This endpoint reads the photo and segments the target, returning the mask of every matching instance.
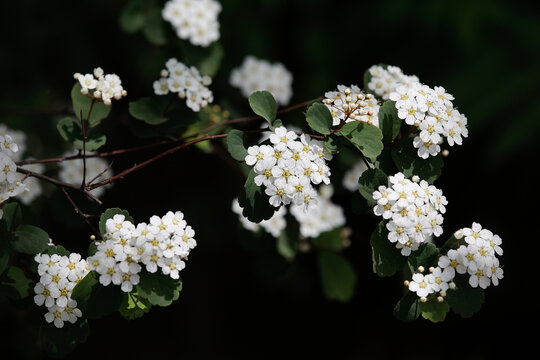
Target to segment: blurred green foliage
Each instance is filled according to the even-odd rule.
[[[157,0],[139,1],[152,6],[147,18],[130,23],[120,16],[127,2],[98,0],[45,2],[22,0],[1,2],[0,9],[2,86],[0,121],[28,133],[28,148],[34,157],[59,156],[66,146],[56,129],[57,121],[73,115],[70,96],[75,72],[90,72],[96,65],[121,77],[129,98],[114,104],[110,117],[97,128],[108,137],[104,150],[133,144],[125,135],[129,102],[152,94],[151,82],[157,79],[165,61],[172,56],[204,67],[204,72],[214,76],[212,87],[218,103],[234,117],[252,114],[247,101],[228,82],[230,72],[248,54],[284,64],[294,75],[292,104],[317,97],[339,84],[362,84],[364,71],[376,62],[396,65],[431,86],[439,85],[455,96],[455,105],[468,117],[470,133],[463,146],[454,150],[443,168],[442,187],[450,201],[449,211],[460,209],[446,222],[449,232],[472,221],[488,219],[506,241],[512,255],[512,240],[524,237],[512,227],[523,220],[503,207],[515,199],[509,191],[501,191],[509,168],[516,179],[528,182],[520,165],[537,156],[536,140],[540,133],[540,17],[534,2],[493,0],[413,1],[243,0],[222,0],[220,43],[203,51],[177,39],[171,27],[155,25]],[[359,245],[350,253],[362,288],[377,295],[355,298],[351,307],[332,307],[321,310],[328,303],[308,296],[318,285],[315,275],[307,271],[305,265],[317,267],[317,259],[303,258],[289,265],[276,253],[275,243],[263,238],[243,238],[231,232],[233,217],[223,215],[239,188],[236,178],[211,198],[218,206],[211,208],[185,200],[181,196],[198,197],[192,186],[216,187],[212,175],[223,175],[224,161],[190,153],[194,160],[181,156],[159,168],[165,174],[180,168],[182,182],[157,188],[153,172],[141,172],[141,178],[125,179],[106,200],[111,205],[130,209],[138,221],[150,214],[160,214],[166,206],[181,206],[207,243],[199,246],[205,257],[194,254],[190,272],[183,278],[186,289],[183,300],[174,316],[175,326],[190,325],[190,329],[181,329],[185,355],[251,354],[261,358],[275,332],[252,321],[278,326],[280,343],[273,352],[281,354],[282,346],[294,344],[292,351],[309,354],[303,344],[310,344],[313,355],[327,349],[323,344],[335,344],[333,358],[364,356],[394,359],[409,342],[396,340],[395,348],[386,346],[385,329],[392,325],[396,333],[417,330],[428,332],[432,342],[427,349],[440,349],[439,334],[434,328],[420,323],[410,327],[395,323],[388,311],[399,297],[391,287],[397,284],[372,279],[368,237],[374,225],[355,223]],[[71,251],[86,247],[79,220],[62,196],[48,186],[45,200],[39,200],[48,213],[44,215],[25,208],[25,218],[40,223],[49,220],[51,237],[66,239],[65,244]],[[7,319],[14,328],[12,338],[7,338],[19,358],[37,358],[35,339],[38,330],[25,325],[41,318],[40,309],[28,314],[25,307],[13,306]],[[124,332],[163,328],[171,313],[156,315],[110,327],[106,322],[91,324],[96,338],[80,348],[77,356],[96,354],[103,341]],[[501,310],[513,292],[499,288],[500,300],[490,299],[475,322],[466,322],[468,327],[479,331],[514,318]],[[164,338],[160,330],[145,335],[148,342],[157,344]],[[128,191],[145,182],[152,184],[151,194]],[[489,358],[482,347],[471,346],[470,357]],[[187,169],[204,162],[199,181]],[[85,212],[97,212],[91,204],[74,196]],[[203,61],[207,52],[217,55],[221,64]],[[131,166],[132,162],[120,158],[114,167]],[[504,261],[510,269],[519,262],[510,258]],[[507,285],[518,278],[505,272]],[[446,323],[458,328],[463,325],[448,318]],[[376,311],[365,311],[374,301],[378,302]],[[209,227],[205,219],[223,219]],[[369,335],[364,335],[362,322],[369,324]],[[233,241],[240,250],[223,247]],[[479,183],[466,183],[475,177]],[[465,204],[461,199],[475,199]],[[484,186],[488,178],[491,188]],[[486,318],[497,314],[499,319]],[[245,337],[240,342],[237,333]]]

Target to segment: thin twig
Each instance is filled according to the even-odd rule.
[[[61,187],[61,189],[72,206],[77,214],[81,216],[86,224],[90,227],[94,234],[94,235],[99,236],[100,234],[99,230],[97,230],[95,226],[90,222],[89,218],[94,217],[96,217],[96,215],[87,214],[82,211],[76,204],[70,196],[65,187]]]
[[[86,187],[88,191],[100,187],[109,184],[119,179],[123,178],[127,175],[140,169],[158,160],[167,155],[169,155],[177,151],[190,146],[199,142],[221,138],[227,137],[229,134],[220,134],[216,135],[207,135],[201,138],[196,139],[186,143],[181,144],[159,154],[139,164],[136,164],[129,168],[111,177],[100,182]]]

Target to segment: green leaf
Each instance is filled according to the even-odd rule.
[[[411,252],[408,258],[408,263],[412,273],[417,272],[417,267],[422,266],[426,269],[432,266],[436,266],[439,254],[438,248],[434,244],[430,243],[422,243],[416,251]]]
[[[344,236],[343,238],[343,229],[340,227],[335,229],[321,233],[319,236],[310,240],[313,245],[317,248],[323,250],[338,252],[343,249]]]
[[[420,313],[419,303],[419,299],[416,293],[411,292],[407,292],[398,302],[395,307],[393,311],[394,316],[400,320],[404,322],[410,322],[414,321],[419,317]]]
[[[151,306],[150,302],[146,299],[139,296],[135,291],[130,293],[125,293],[125,294],[118,310],[121,315],[125,318],[129,320],[137,319],[141,317],[150,310]]]
[[[148,97],[144,97],[140,99],[129,103],[129,112],[135,119],[141,120],[150,125],[158,125],[165,122],[169,119],[163,115],[164,109],[161,108],[159,103],[153,98]]]
[[[306,115],[306,120],[309,126],[315,131],[322,134],[327,135],[332,132],[332,125],[333,121],[332,116],[326,105],[319,103],[313,103],[308,109]]]
[[[178,299],[182,288],[182,283],[181,279],[172,279],[169,275],[165,275],[161,273],[150,273],[143,269],[139,274],[140,276],[140,282],[136,287],[139,295],[148,300],[151,305],[168,306],[174,301]]]
[[[141,0],[130,0],[124,7],[120,14],[119,19],[119,23],[121,30],[127,33],[134,33],[140,30],[144,27],[145,23],[145,17]]]
[[[42,254],[46,254],[51,255],[56,254],[62,256],[69,256],[70,254],[70,252],[66,250],[63,246],[59,245],[54,246],[49,245],[46,250],[43,251]]]
[[[383,103],[379,110],[378,116],[379,122],[379,126],[383,134],[383,143],[390,143],[396,138],[400,131],[402,120],[398,117],[397,113],[397,109],[395,106],[395,102],[390,100]]]
[[[368,169],[363,172],[358,181],[359,185],[358,189],[360,194],[370,203],[374,202],[373,197],[373,192],[377,190],[381,185],[388,186],[388,177],[383,171],[376,168]]]
[[[82,139],[82,133],[80,127],[76,125],[74,120],[70,117],[66,117],[62,119],[57,123],[57,129],[62,138],[66,141],[73,143],[77,139]]]
[[[238,198],[239,204],[243,209],[243,215],[251,221],[257,223],[261,222],[263,220],[268,220],[274,215],[276,208],[271,205],[268,197],[261,186],[257,186],[254,181],[256,174],[252,168],[249,173],[244,186],[240,192]]]
[[[8,236],[1,235],[0,238],[0,275],[2,274],[7,267],[8,263],[9,263],[10,251],[10,246]]]
[[[221,65],[224,54],[223,46],[219,42],[215,42],[206,47],[202,47],[193,45],[188,42],[182,42],[180,45],[185,63],[196,67],[202,75],[207,75],[211,77],[215,77]]]
[[[15,201],[4,204],[3,210],[3,216],[0,221],[4,223],[6,228],[4,231],[9,232],[13,230],[22,223],[22,212],[21,207],[19,203]],[[3,231],[1,227],[0,231]]]
[[[453,249],[455,250],[459,248],[460,244],[459,240],[453,235],[440,247],[439,253],[440,251],[440,254],[445,255],[447,254],[449,250]]]
[[[228,135],[226,139],[226,143],[228,151],[233,158],[238,161],[245,161],[245,157],[249,154],[244,144],[244,138],[245,140],[244,132],[239,130],[233,129],[228,132]]]
[[[163,19],[161,15],[161,8],[155,5],[155,1],[151,7],[146,10],[146,16],[145,23],[143,29],[143,33],[145,37],[151,44],[159,46],[163,45],[167,43],[167,39],[165,33],[164,23]]]
[[[381,131],[378,127],[362,122],[355,122],[357,121],[347,123],[342,127],[340,131],[357,149],[361,151],[363,155],[369,158],[376,158],[382,151],[384,147],[382,141],[383,135]]]
[[[97,243],[98,242],[95,241],[91,242],[88,248],[88,252],[87,250],[88,256],[92,256],[96,254],[98,249],[97,247]]]
[[[276,117],[277,111],[277,104],[274,98],[270,92],[266,91],[258,91],[251,94],[249,98],[249,103],[254,113],[262,117],[271,125],[274,121]]]
[[[34,255],[42,252],[47,249],[49,241],[49,235],[43,230],[35,226],[31,225],[22,225],[17,228],[13,234],[12,245],[13,250],[22,253]]]
[[[83,149],[83,139],[82,133],[80,127],[76,125],[72,118],[67,117],[57,122],[57,129],[63,139],[67,141],[72,143],[77,148],[81,150]],[[93,132],[88,134],[84,148],[88,151],[94,151],[98,149],[106,143],[106,136],[99,133]]]
[[[335,300],[343,302],[349,301],[353,296],[356,283],[356,274],[353,267],[347,259],[338,253],[327,251],[321,251],[319,255],[319,264],[321,279],[321,284],[326,297],[331,300]]]
[[[368,86],[368,85],[371,80],[372,76],[368,68],[364,73],[363,78],[363,83],[364,89],[366,93],[371,93],[371,91]]]
[[[450,308],[446,301],[440,302],[433,300],[429,300],[425,302],[419,302],[419,309],[421,312],[422,317],[433,322],[440,322],[444,320]]]
[[[87,143],[83,146],[83,141],[82,139],[76,139],[73,143],[75,147],[81,150],[83,150],[84,146],[85,151],[94,151],[105,145],[106,141],[107,140],[105,135],[100,133],[93,132],[87,137],[86,142]]]
[[[323,142],[323,145],[325,149],[329,152],[333,154],[339,153],[341,150],[343,145],[342,140],[342,138],[335,135],[329,135],[331,136],[326,136]]]
[[[74,112],[77,118],[81,121],[81,114],[83,119],[88,119],[89,110],[92,106],[92,110],[88,121],[89,127],[94,127],[100,124],[109,114],[111,110],[111,106],[107,106],[100,102],[94,102],[93,107],[92,104],[93,100],[86,96],[81,93],[81,85],[77,82],[73,87],[71,92],[71,96],[73,107]]]
[[[402,268],[406,260],[406,259],[395,246],[395,245],[388,240],[388,231],[383,220],[381,221],[372,233],[370,240],[372,251],[373,271],[382,277],[394,275],[398,270]]]
[[[29,295],[33,286],[33,281],[28,278],[25,274],[23,270],[18,267],[14,266],[10,266],[0,277],[0,296],[5,296],[14,300],[17,300],[25,298]]]
[[[276,245],[278,253],[286,259],[291,261],[296,256],[297,250],[297,244],[294,237],[292,237],[290,233],[286,229],[281,232],[279,236],[276,240]]]
[[[123,215],[125,216],[125,220],[134,223],[133,219],[127,210],[123,210],[118,208],[109,208],[101,215],[99,223],[99,229],[102,236],[104,236],[106,232],[106,222],[109,218],[113,218],[114,216],[118,214]]]
[[[39,330],[39,339],[41,347],[45,349],[49,356],[57,358],[64,358],[76,348],[78,344],[84,343],[89,336],[90,330],[87,320],[80,320],[73,324],[65,322],[63,328],[57,328],[54,324],[43,321]]]
[[[457,286],[455,290],[448,290],[445,299],[453,311],[464,318],[470,317],[480,310],[484,301],[485,296],[483,288],[478,287],[473,289],[468,283],[468,275],[458,275],[453,279]]]
[[[415,175],[431,184],[441,175],[443,164],[442,156],[439,154],[436,156],[431,156],[426,159],[420,158],[417,154],[417,150],[413,145],[413,140],[410,136],[409,138],[402,139],[396,143],[392,149],[392,158],[399,171],[403,173],[406,177],[410,178]]]
[[[71,297],[77,301],[78,307],[80,309],[84,316],[90,319],[97,319],[108,315],[116,311],[119,307],[122,301],[124,295],[119,286],[112,284],[104,286],[99,283],[99,275],[94,271],[90,271],[74,288]]]
[[[98,280],[99,276],[95,271],[90,271],[80,282],[76,284],[72,291],[71,298],[75,300],[79,303],[83,303],[87,302],[91,295],[92,291],[95,286],[99,284]]]

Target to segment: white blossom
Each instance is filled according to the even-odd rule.
[[[221,11],[221,4],[214,0],[168,0],[162,10],[162,17],[174,27],[179,38],[188,40],[194,45],[206,47],[220,38],[218,16]]]
[[[157,95],[165,95],[169,93],[176,93],[180,99],[186,99],[186,104],[193,112],[199,112],[204,107],[213,102],[213,92],[207,87],[211,84],[212,80],[209,76],[202,76],[197,68],[193,66],[189,67],[175,58],[171,58],[166,63],[166,69],[161,71],[161,78],[153,82],[154,93]]]
[[[232,86],[240,89],[243,96],[247,98],[254,92],[266,90],[272,94],[278,104],[283,106],[288,104],[292,96],[292,75],[282,63],[271,63],[265,60],[259,59],[251,55],[245,57],[242,64],[238,67],[232,70],[229,81]]]

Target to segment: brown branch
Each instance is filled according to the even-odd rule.
[[[17,167],[17,172],[24,174],[28,176],[34,177],[50,183],[58,187],[72,189],[81,191],[80,186],[64,182],[42,174],[35,172],[19,167]],[[92,194],[87,189],[83,189],[82,192],[95,201],[102,206],[102,202]]]
[[[203,137],[181,144],[159,154],[154,156],[139,164],[135,164],[135,165],[111,177],[100,182],[86,187],[87,190],[92,190],[99,187],[109,184],[119,179],[123,178],[127,175],[136,171],[160,159],[165,156],[169,155],[177,151],[190,146],[199,142],[221,138],[227,137],[227,134],[220,134],[218,135],[207,135]]]
[[[65,187],[61,187],[61,189],[72,206],[77,214],[81,216],[86,224],[90,227],[95,236],[99,236],[100,234],[99,230],[97,230],[95,226],[90,222],[89,218],[94,217],[96,217],[96,215],[87,214],[82,211],[76,204],[70,196],[67,191]]]
[[[105,152],[93,154],[87,154],[85,158],[92,158],[97,157],[102,158],[115,156],[152,148],[184,141],[198,136],[205,135],[211,131],[219,127],[233,124],[253,121],[259,119],[263,118],[255,114],[254,116],[245,117],[221,121],[221,122],[214,124],[194,134],[188,136],[158,141],[153,143]],[[19,166],[40,163],[56,163],[73,160],[80,159],[83,157],[81,153],[65,157],[58,157],[43,159],[24,160],[15,163]],[[277,111],[277,114],[283,114],[306,106],[313,101],[321,100],[322,96],[313,100],[305,101]],[[313,135],[314,138],[324,138],[319,136]]]

